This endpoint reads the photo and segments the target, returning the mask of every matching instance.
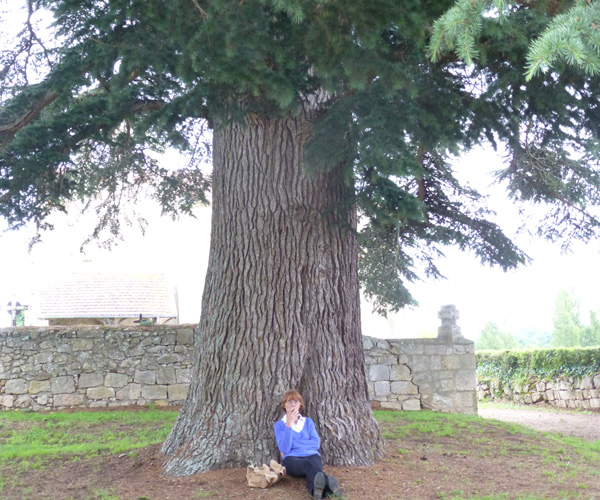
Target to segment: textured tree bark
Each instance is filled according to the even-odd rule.
[[[322,442],[321,452],[326,463],[337,465],[367,465],[382,455],[382,442],[368,402],[360,324],[360,310],[357,271],[357,244],[355,235],[332,215],[348,193],[342,181],[330,174],[318,173],[308,176],[303,167],[303,148],[311,130],[312,115],[307,110],[296,116],[277,119],[257,119],[246,126],[232,123],[214,129],[213,215],[210,255],[202,306],[202,314],[196,340],[197,358],[187,401],[162,451],[169,455],[165,472],[175,475],[186,475],[211,469],[266,463],[278,456],[272,425],[282,415],[277,406],[284,391],[298,387],[306,401],[305,414],[315,420]],[[356,213],[348,213],[346,222],[356,224]]]

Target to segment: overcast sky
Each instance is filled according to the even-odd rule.
[[[404,328],[417,333],[436,331],[439,323],[435,314],[443,304],[455,304],[461,316],[459,321],[463,334],[469,338],[475,339],[487,321],[494,321],[507,332],[551,332],[556,295],[561,288],[570,289],[581,302],[582,322],[589,323],[589,310],[600,310],[600,298],[597,292],[597,285],[600,281],[600,267],[598,263],[600,243],[595,241],[587,245],[576,243],[569,254],[562,254],[559,246],[529,235],[515,233],[521,222],[519,214],[514,204],[507,200],[503,187],[493,183],[491,172],[502,168],[502,159],[494,151],[477,149],[456,163],[460,178],[469,180],[473,187],[490,196],[489,206],[497,212],[497,222],[534,261],[530,264],[513,271],[504,272],[499,269],[481,266],[475,258],[454,248],[446,252],[447,259],[440,261],[440,267],[447,280],[423,282],[412,288],[421,307],[413,311],[403,311],[394,318],[394,329],[398,335],[407,336]]]

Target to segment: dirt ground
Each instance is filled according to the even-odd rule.
[[[494,408],[479,408],[478,415],[486,419],[495,419],[507,422],[518,423],[540,431],[560,433],[566,435],[570,435],[593,441],[600,440],[600,412],[590,413],[575,412],[558,410],[551,408],[510,408],[506,409]]]
[[[514,433],[505,425],[485,425],[483,419],[474,419],[460,429],[444,432],[424,433],[413,429],[402,432],[402,427],[410,423],[403,421],[381,423],[382,434],[386,437],[386,455],[373,466],[349,468],[326,467],[326,471],[338,477],[348,500],[423,500],[506,494],[511,499],[524,494],[534,495],[538,498],[555,498],[600,499],[600,464],[577,457],[553,440],[536,433]],[[6,485],[1,495],[4,500],[106,500],[182,500],[204,498],[231,500],[308,500],[303,480],[286,478],[268,490],[252,489],[246,486],[244,469],[227,469],[180,478],[163,475],[164,458],[161,454],[159,444],[131,452],[110,456],[105,455],[78,461],[66,460],[27,472],[27,488],[12,489]],[[522,423],[540,430],[550,430],[566,434],[574,433],[587,440],[599,440],[600,414],[590,415],[542,410],[485,410],[480,411],[483,417]]]

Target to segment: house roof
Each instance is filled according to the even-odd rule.
[[[164,275],[158,274],[95,272],[77,272],[63,276],[45,284],[41,289],[39,317],[43,319],[64,318],[120,318],[137,317],[141,314],[145,317],[177,317],[174,295]]]

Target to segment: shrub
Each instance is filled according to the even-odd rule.
[[[482,351],[476,352],[477,368],[477,376],[479,381],[498,381],[502,385],[534,379],[554,380],[569,377],[579,378],[600,373],[600,348],[569,348],[499,351]]]

